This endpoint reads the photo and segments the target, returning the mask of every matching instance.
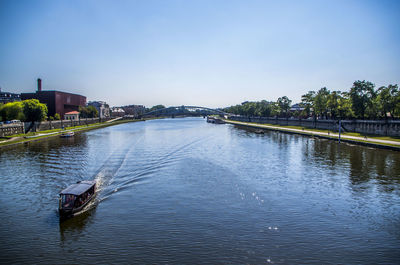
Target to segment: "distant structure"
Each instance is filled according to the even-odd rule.
[[[9,92],[2,92],[0,87],[0,103],[6,103],[10,102],[19,101],[21,100],[20,95],[20,94],[13,93]]]
[[[302,111],[304,110],[304,106],[303,108],[299,103],[292,105],[290,109],[288,110],[291,112]]]
[[[111,112],[111,116],[114,117],[123,117],[125,115],[125,111],[121,108],[119,107],[116,107],[112,108]]]
[[[146,109],[145,106],[141,105],[130,105],[121,107],[125,112],[125,115],[134,115],[132,116],[137,117],[144,114]]]
[[[88,106],[94,106],[98,111],[100,119],[101,118],[106,118],[110,117],[110,110],[109,106],[106,102],[102,101],[92,101],[88,103]]]
[[[79,114],[81,114],[77,111],[70,111],[72,112],[68,112],[64,114],[64,119],[67,120],[79,120]]]
[[[53,116],[57,113],[60,115],[61,119],[65,119],[65,114],[72,111],[79,111],[79,107],[82,106],[82,107],[86,106],[86,97],[76,94],[69,93],[58,91],[42,91],[42,83],[41,79],[37,79],[37,91],[34,93],[21,93],[21,100],[32,99],[38,99],[42,103],[46,104],[48,108],[48,116]]]

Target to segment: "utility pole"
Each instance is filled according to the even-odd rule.
[[[339,144],[341,141],[341,120],[339,120]]]

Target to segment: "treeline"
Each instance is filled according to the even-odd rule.
[[[0,104],[0,121],[9,121],[13,120],[28,121],[42,121],[47,119],[48,108],[46,104],[41,103],[36,99],[31,99],[27,100],[20,101],[12,102],[4,104]]]
[[[60,120],[60,114],[56,113],[53,118],[53,116],[48,117],[48,109],[46,104],[41,103],[36,99],[31,99],[27,100],[5,103],[7,104],[0,104],[0,121],[8,121],[17,120],[29,122],[35,121],[54,120]],[[80,107],[79,110],[81,118],[94,118],[98,117],[98,110],[93,106],[89,106],[85,107]]]
[[[224,109],[225,112],[246,116],[254,116],[269,117],[273,116],[280,117],[293,117],[302,118],[313,117],[331,119],[367,119],[394,118],[400,116],[400,93],[397,84],[393,85],[383,86],[376,89],[374,84],[368,81],[358,81],[353,82],[353,85],[348,92],[335,91],[331,91],[324,87],[316,91],[310,91],[302,96],[301,102],[297,108],[291,108],[291,100],[286,96],[281,97],[275,102],[269,102],[264,100],[257,102],[245,102],[239,105],[232,106]]]
[[[79,107],[80,117],[83,118],[95,118],[99,116],[98,110],[93,106],[90,106],[92,105],[86,107],[80,106]]]

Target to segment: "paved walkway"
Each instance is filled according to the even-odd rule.
[[[247,126],[257,128],[263,128],[275,130],[285,131],[303,134],[313,135],[317,135],[334,138],[338,138],[339,137],[338,133],[328,132],[330,133],[322,132],[318,132],[305,129],[304,130],[284,127],[267,125],[263,124],[258,124],[243,122],[229,120],[225,120],[225,122],[232,124],[244,125]],[[367,141],[372,143],[381,144],[386,144],[395,145],[400,147],[400,142],[398,141],[394,141],[378,139],[366,137],[362,137],[345,135],[341,134],[341,139],[344,139],[360,141]]]

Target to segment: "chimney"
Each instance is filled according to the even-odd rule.
[[[37,80],[37,84],[38,92],[41,92],[42,90],[41,84],[41,80],[39,77]]]

